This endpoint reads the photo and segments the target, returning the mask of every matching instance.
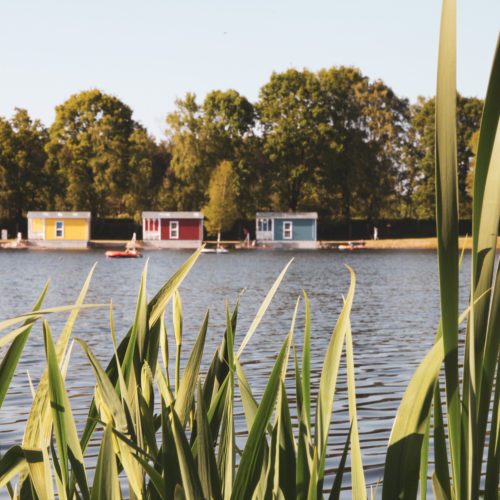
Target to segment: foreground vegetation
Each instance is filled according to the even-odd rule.
[[[84,341],[76,338],[94,373],[97,384],[84,431],[78,435],[64,381],[72,350],[71,332],[80,310],[88,306],[84,302],[92,271],[74,305],[51,309],[41,309],[47,286],[31,312],[0,323],[0,330],[9,332],[0,338],[0,348],[6,348],[0,367],[0,407],[34,323],[41,319],[47,367],[38,384],[21,445],[13,445],[0,460],[0,484],[14,498],[121,498],[318,498],[324,494],[326,455],[339,367],[343,355],[347,372],[350,426],[328,496],[338,499],[349,453],[353,499],[367,499],[356,413],[355,381],[350,314],[355,292],[355,277],[351,269],[351,284],[325,353],[317,395],[312,398],[310,333],[311,315],[307,295],[297,299],[292,321],[259,402],[253,393],[242,362],[254,334],[289,266],[281,272],[237,348],[238,302],[232,312],[226,306],[226,330],[205,374],[200,369],[209,320],[208,311],[184,370],[179,369],[183,342],[183,317],[179,286],[198,258],[201,248],[187,260],[148,304],[146,288],[147,264],[141,279],[134,323],[118,346],[110,308],[110,334],[115,354],[104,368]],[[499,494],[500,452],[500,282],[494,262],[500,212],[500,42],[496,52],[482,116],[474,181],[472,256],[470,303],[465,311],[459,312],[458,193],[456,141],[455,28],[455,1],[443,0],[436,110],[436,198],[441,317],[433,347],[414,373],[399,407],[388,444],[381,496],[385,499],[427,497],[427,478],[431,479],[434,499],[497,499]],[[243,446],[236,446],[234,411],[237,390],[244,409],[247,431]],[[69,312],[68,320],[55,344],[48,320],[50,314]],[[97,438],[100,449],[92,480],[84,457],[91,438]],[[305,328],[299,357],[294,326],[301,300],[305,311]],[[172,308],[173,334],[167,336],[165,312],[168,303]],[[459,350],[459,326],[466,321],[463,358]],[[294,385],[284,384],[288,373],[293,374]]]

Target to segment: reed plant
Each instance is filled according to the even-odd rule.
[[[383,486],[383,498],[416,498],[420,488],[420,498],[425,499],[427,494],[427,478],[431,475],[434,498],[461,499],[497,499],[500,469],[499,360],[500,332],[500,281],[494,267],[500,214],[500,43],[497,44],[482,116],[474,179],[473,222],[470,295],[470,305],[459,317],[459,280],[458,217],[456,110],[456,0],[443,0],[439,52],[436,105],[436,205],[441,317],[434,346],[417,369],[407,388],[395,420],[386,457]],[[466,321],[463,357],[459,353],[461,321]],[[444,390],[442,394],[440,374],[444,380]],[[434,469],[429,471],[431,461]]]
[[[104,367],[83,339],[75,339],[85,354],[97,382],[84,429],[79,435],[65,384],[73,343],[72,330],[81,309],[104,306],[84,304],[93,271],[89,275],[74,305],[42,310],[47,284],[31,312],[0,323],[0,347],[4,353],[0,366],[0,408],[34,324],[41,320],[47,366],[34,392],[22,442],[11,447],[0,460],[0,485],[13,498],[182,498],[247,499],[340,497],[349,453],[352,498],[367,499],[357,421],[354,366],[350,317],[355,291],[355,274],[350,268],[351,283],[325,353],[317,392],[311,389],[311,312],[307,293],[297,298],[291,323],[259,401],[243,368],[246,349],[251,348],[252,339],[290,264],[279,274],[244,336],[238,336],[238,300],[232,312],[226,304],[226,329],[206,371],[201,366],[209,324],[208,310],[183,370],[182,366],[184,317],[179,287],[199,257],[201,249],[193,254],[148,303],[146,263],[140,284],[134,322],[118,345],[111,306],[109,313],[113,356]],[[500,211],[500,43],[496,49],[482,118],[474,180],[472,266],[469,304],[465,311],[459,312],[459,272],[456,137],[456,0],[443,0],[436,105],[436,196],[441,318],[433,347],[415,371],[397,412],[388,445],[381,493],[384,500],[426,498],[429,477],[434,499],[497,499],[499,494],[500,452],[499,374],[500,324],[500,282],[495,257]],[[350,426],[334,477],[326,478],[325,463],[341,358],[345,358]],[[244,411],[246,428],[242,446],[236,441],[235,408],[240,400]],[[55,343],[49,321],[50,315],[66,312],[70,316]],[[296,320],[301,306],[304,310],[304,329],[301,349],[297,348]],[[92,438],[99,448],[97,463],[89,464],[86,456]],[[167,336],[166,308],[171,312],[171,327]],[[462,322],[466,324],[463,343],[460,339]]]
[[[23,346],[15,346],[18,339],[25,342],[34,321],[41,319],[47,366],[36,389],[22,444],[9,449],[0,462],[0,487],[6,487],[13,498],[155,498],[315,498],[324,495],[325,468],[335,392],[341,359],[345,347],[351,425],[330,492],[330,498],[339,498],[348,453],[350,448],[353,484],[359,498],[366,498],[365,485],[357,425],[350,313],[354,296],[355,276],[351,269],[351,283],[327,349],[315,402],[311,390],[310,304],[306,293],[297,299],[290,327],[270,374],[260,401],[254,395],[243,365],[244,354],[290,264],[282,271],[269,291],[237,350],[238,301],[232,312],[227,305],[225,332],[206,372],[202,375],[201,364],[209,323],[208,311],[185,366],[181,372],[184,321],[182,303],[178,288],[200,254],[201,248],[191,256],[148,304],[147,297],[147,263],[143,273],[138,296],[134,323],[118,346],[110,307],[110,337],[115,355],[104,368],[83,339],[75,339],[87,357],[96,381],[94,396],[83,433],[79,436],[64,382],[72,349],[71,334],[77,315],[83,304],[93,271],[89,275],[75,304],[69,307],[42,311],[40,307],[46,288],[31,313],[0,324],[2,329],[22,321],[26,323],[3,338],[2,343],[15,339],[2,361],[2,367],[13,351],[19,355],[9,364],[12,373]],[[241,450],[236,443],[234,415],[238,391],[246,420],[246,439]],[[84,457],[90,441],[98,427],[99,454],[91,483]],[[55,344],[46,314],[68,311],[71,315]],[[304,308],[304,331],[300,361],[295,342],[295,325],[301,301]],[[291,418],[291,400],[285,382],[292,367],[296,418]],[[167,336],[165,310],[171,303],[173,335]],[[8,382],[2,378],[2,389],[7,390]]]

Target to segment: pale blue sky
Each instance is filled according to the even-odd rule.
[[[317,69],[334,65],[355,65],[371,78],[381,78],[399,94],[414,100],[419,95],[431,96],[434,91],[440,5],[440,0],[245,0],[178,0],[112,0],[51,1],[47,0],[0,0],[0,115],[10,117],[15,106],[27,108],[32,115],[49,126],[54,116],[54,107],[78,91],[95,87],[119,97],[134,110],[134,117],[157,137],[163,137],[165,115],[174,109],[174,100],[189,91],[195,92],[201,100],[209,90],[234,88],[251,100],[256,100],[260,88],[268,79],[273,70],[281,71],[291,67]],[[483,97],[500,23],[500,0],[458,0],[458,88],[463,94]]]

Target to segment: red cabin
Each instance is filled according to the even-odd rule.
[[[145,246],[164,248],[196,248],[200,246],[203,240],[203,215],[199,212],[143,212],[142,216],[143,242]]]

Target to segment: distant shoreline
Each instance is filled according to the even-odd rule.
[[[351,240],[352,242],[361,243],[365,244],[355,251],[370,250],[437,250],[437,240],[434,236],[429,238],[410,238],[367,240]],[[89,245],[89,249],[112,248],[120,248],[125,246],[128,240],[90,240]],[[347,240],[322,240],[318,242],[318,250],[336,249],[340,245],[345,245],[350,242]],[[269,248],[255,247],[243,247],[241,241],[234,240],[220,241],[222,245],[239,250],[269,250]],[[462,249],[470,250],[472,246],[472,237],[459,237],[459,248]],[[207,240],[203,242],[209,247],[217,244],[216,240]],[[0,244],[11,242],[16,240],[0,240]],[[500,249],[500,236],[497,240],[497,249]],[[142,249],[142,241],[138,241],[137,246]],[[35,247],[29,249],[37,249]]]

